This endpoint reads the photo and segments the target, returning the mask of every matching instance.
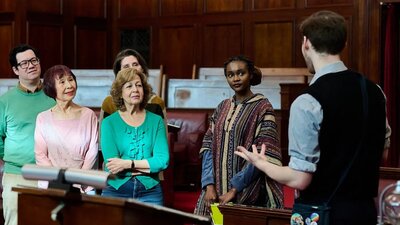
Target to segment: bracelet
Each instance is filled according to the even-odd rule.
[[[134,160],[131,160],[131,169],[134,169],[135,167],[135,165]]]

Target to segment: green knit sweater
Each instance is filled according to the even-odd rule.
[[[150,174],[137,176],[137,178],[148,190],[159,183],[158,172],[166,169],[169,162],[169,152],[165,126],[161,117],[146,110],[146,117],[143,123],[137,127],[130,126],[122,119],[118,110],[103,120],[101,130],[101,147],[105,164],[109,158],[117,158],[135,160],[141,160],[145,159],[148,161],[150,168]],[[131,172],[129,170],[118,173],[115,180],[109,180],[109,184],[113,187],[117,189],[125,183],[132,177]],[[108,171],[108,170],[105,166],[105,170]]]
[[[44,94],[43,90],[33,93],[27,93],[15,87],[0,97],[0,157],[4,162],[4,172],[16,174],[21,174],[21,168],[24,164],[35,163],[34,148],[34,133],[37,114],[50,108],[55,105],[55,101]]]

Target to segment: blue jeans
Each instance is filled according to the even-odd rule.
[[[129,198],[133,198],[136,200],[147,203],[159,205],[163,205],[163,194],[160,182],[154,187],[150,189],[146,190],[145,186],[138,180],[134,177],[128,181],[119,188],[118,190],[113,187],[109,185],[104,189],[103,188],[101,196],[110,197]]]

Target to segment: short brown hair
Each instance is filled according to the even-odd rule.
[[[319,11],[313,14],[304,20],[300,25],[300,31],[302,35],[309,39],[313,46],[316,52],[321,53],[327,53],[332,55],[336,55],[340,53],[344,48],[346,44],[347,36],[347,28],[346,23],[344,17],[332,11],[325,10]]]
[[[43,84],[43,90],[46,95],[54,99],[56,99],[57,94],[55,82],[56,79],[60,79],[65,76],[70,74],[73,78],[76,84],[76,88],[78,87],[77,80],[76,82],[76,77],[73,73],[70,68],[64,65],[55,65],[47,70],[44,75]]]
[[[141,80],[144,92],[143,100],[140,104],[140,109],[144,109],[150,97],[150,95],[152,91],[152,89],[147,80],[147,76],[144,73],[137,70],[133,68],[127,68],[120,71],[119,71],[112,85],[110,93],[112,97],[112,99],[117,109],[121,111],[126,111],[126,106],[125,108],[124,102],[122,98],[122,89],[123,85],[130,81],[131,81],[137,76],[139,76]]]

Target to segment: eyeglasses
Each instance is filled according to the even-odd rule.
[[[40,62],[39,58],[35,57],[32,58],[28,60],[24,60],[17,64],[18,67],[19,65],[21,69],[25,69],[28,68],[30,62],[33,66],[34,66],[38,65]]]

